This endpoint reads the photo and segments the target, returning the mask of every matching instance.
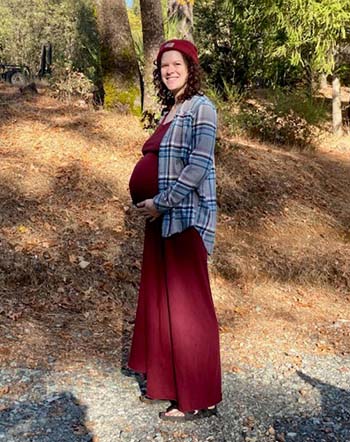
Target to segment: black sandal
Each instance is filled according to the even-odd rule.
[[[159,415],[160,419],[165,420],[163,421],[178,422],[182,422],[193,421],[199,419],[207,418],[213,416],[217,416],[217,407],[197,410],[193,411],[186,412],[181,416],[177,416],[173,415],[173,416],[166,415],[166,413],[176,408],[173,406],[168,408],[166,412],[160,412]]]

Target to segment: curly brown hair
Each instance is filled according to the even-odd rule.
[[[193,96],[198,94],[203,96],[203,92],[201,90],[201,80],[202,74],[200,66],[193,61],[192,58],[188,57],[186,54],[182,54],[187,66],[188,72],[188,78],[187,82],[186,87],[183,94],[179,97],[178,96],[178,101],[182,102],[193,97]],[[165,110],[169,110],[175,103],[175,99],[172,93],[168,89],[163,82],[161,78],[161,72],[160,65],[155,61],[155,68],[153,72],[153,82],[156,89],[157,93],[158,100],[161,105],[165,107]]]

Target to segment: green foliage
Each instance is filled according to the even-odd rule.
[[[105,78],[104,81],[105,98],[104,103],[106,108],[109,109],[113,108],[118,102],[118,97],[117,88],[112,78]]]
[[[168,14],[168,0],[161,0],[163,16],[164,26],[164,36],[165,40],[167,40],[175,38],[183,38],[179,30],[179,20],[175,17],[169,17]],[[178,0],[179,4],[183,0]]]
[[[195,39],[199,47],[201,56],[201,62],[210,79],[212,84],[223,91],[225,82],[238,85],[241,90],[247,86],[269,86],[277,84],[283,85],[293,83],[298,77],[299,73],[286,58],[272,56],[273,47],[279,36],[269,18],[267,1],[252,2],[248,0],[197,0],[194,7],[195,29]]]
[[[224,92],[224,82],[238,85],[241,90],[247,87],[269,87],[294,85],[305,78],[310,84],[314,74],[318,72],[329,72],[334,68],[336,48],[349,37],[350,15],[350,0],[263,0],[259,1],[239,0],[196,0],[194,9],[195,17],[195,38],[200,50],[202,64],[209,76],[210,83]]]
[[[272,104],[275,113],[279,116],[285,116],[292,112],[297,116],[301,118],[311,125],[322,125],[329,118],[327,104],[325,99],[317,99],[313,98],[303,89],[297,89],[292,92],[277,88],[276,90],[271,91],[268,95],[268,99]]]
[[[83,72],[88,78],[97,84],[101,75],[98,37],[93,0],[28,0],[24,2],[19,0],[1,0],[0,15],[4,17],[0,31],[0,58],[3,62],[25,64],[29,66],[35,75],[38,71],[40,63],[41,45],[51,41],[53,48],[53,65],[61,72],[62,68]]]
[[[216,104],[220,111],[220,118],[223,125],[232,135],[239,135],[252,137],[275,144],[303,149],[312,149],[318,131],[317,126],[322,127],[329,116],[325,102],[312,100],[304,90],[287,91],[282,89],[259,91],[259,95],[252,97],[238,94],[236,90],[231,88],[229,99],[223,100],[216,90],[211,88],[205,92]]]
[[[142,27],[140,11],[140,5],[139,1],[134,0],[132,7],[127,10],[131,30],[137,59],[139,66],[141,74],[143,74],[144,68],[143,43]],[[171,19],[167,18],[167,1],[162,0],[162,5],[164,21],[164,34],[165,40],[175,38],[179,38],[178,26],[178,22],[175,18]]]
[[[345,84],[350,85],[350,56],[349,58],[349,63],[340,65],[337,70],[337,74],[339,77],[342,84]]]
[[[183,37],[179,29],[179,20],[175,17],[171,18],[167,18],[164,22],[164,28],[165,40],[167,40],[175,38],[183,38]]]
[[[284,37],[277,42],[274,54],[279,57],[288,57],[294,66],[309,66],[313,71],[330,73],[334,71],[336,48],[341,42],[346,40],[347,34],[347,28],[350,24],[350,0],[284,0],[283,2],[273,3],[269,11],[269,15],[271,22],[275,23],[280,33]]]

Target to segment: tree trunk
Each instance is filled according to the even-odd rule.
[[[325,74],[321,74],[320,77],[319,82],[320,80],[320,88],[322,89],[326,89],[328,85],[327,79],[327,75]]]
[[[332,106],[333,128],[333,133],[340,136],[343,134],[342,121],[341,98],[341,94],[340,81],[337,76],[333,76],[332,85],[333,90],[332,99]]]
[[[103,75],[103,83],[105,94],[105,106],[108,108],[119,107],[130,110],[136,113],[140,111],[141,104],[140,93],[140,75],[134,46],[127,14],[126,5],[124,0],[96,0],[97,6],[97,18],[101,49],[101,60]]]
[[[183,1],[175,0],[168,0],[168,20],[174,20],[178,23],[177,30],[179,38],[183,38],[188,40],[193,41],[193,1],[189,0],[181,0]]]
[[[155,67],[154,63],[160,46],[164,39],[163,22],[161,0],[140,0],[141,17],[143,38],[144,62],[144,82],[143,105],[142,107],[144,114],[149,112],[152,113],[156,112],[157,108],[157,104],[156,97],[153,85],[153,72]]]
[[[313,99],[316,89],[317,91],[318,86],[317,82],[315,80],[315,74],[310,63],[307,63],[305,68],[306,72],[307,89],[307,93],[310,99]]]

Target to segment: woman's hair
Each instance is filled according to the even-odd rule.
[[[192,97],[197,94],[202,95],[201,88],[201,69],[199,65],[195,63],[192,59],[185,54],[181,53],[184,59],[187,66],[188,72],[188,78],[187,82],[186,87],[183,93],[178,99],[181,103],[182,102]],[[161,72],[160,63],[159,66],[155,60],[155,68],[153,72],[153,80],[155,87],[157,91],[158,100],[162,106],[169,110],[175,102],[174,96],[168,89],[163,82],[161,78]]]

